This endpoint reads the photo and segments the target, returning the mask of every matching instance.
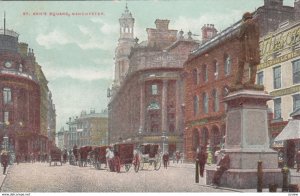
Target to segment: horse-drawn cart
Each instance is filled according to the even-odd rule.
[[[143,144],[139,146],[140,156],[140,169],[147,169],[151,166],[152,166],[154,170],[159,170],[161,166],[161,156],[159,152],[159,145],[157,144]]]
[[[133,163],[134,167],[134,168],[137,173],[139,165],[139,162],[133,161],[135,160],[134,151],[134,144],[118,144],[114,145],[114,160],[115,170],[119,173],[123,165],[125,167],[125,171],[128,172]]]
[[[62,167],[62,158],[61,160],[62,153],[60,149],[58,148],[54,148],[50,150],[50,162],[49,160],[50,167],[53,162],[55,166],[56,164],[57,166],[57,162],[59,162]]]
[[[106,149],[109,147],[107,146],[97,146],[99,147],[95,147],[94,151],[93,149],[94,159],[94,165],[96,169],[100,170],[101,168],[101,164],[106,164]]]

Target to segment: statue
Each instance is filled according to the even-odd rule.
[[[246,12],[243,16],[243,20],[238,37],[240,44],[239,58],[237,75],[236,76],[235,85],[238,86],[243,86],[242,84],[242,80],[244,71],[244,67],[247,63],[248,64],[250,69],[250,77],[248,81],[243,85],[248,86],[246,85],[254,87],[255,82],[257,67],[258,66],[260,62],[259,43],[259,28],[256,21],[253,18],[252,14],[248,12]]]

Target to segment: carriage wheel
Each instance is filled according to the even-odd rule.
[[[131,164],[125,164],[125,171],[128,172],[130,170]]]
[[[161,166],[161,162],[159,159],[158,161],[154,161],[154,168],[157,172],[160,168]]]

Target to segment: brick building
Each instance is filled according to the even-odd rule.
[[[46,101],[49,99],[41,97],[41,85],[37,73],[35,56],[32,49],[28,49],[28,44],[18,42],[18,34],[13,31],[5,29],[0,29],[0,112],[0,125],[2,130],[0,136],[0,141],[3,148],[4,136],[8,136],[9,146],[10,150],[17,153],[44,152],[48,151],[48,136],[43,134],[41,123],[43,120],[41,113],[41,103]],[[55,121],[55,111],[53,117]],[[43,73],[40,68],[40,73]]]
[[[108,105],[109,119],[109,144],[126,142],[141,143],[139,142],[160,144],[162,150],[172,153],[176,150],[183,151],[183,131],[184,127],[183,120],[184,113],[183,106],[183,83],[182,74],[183,64],[191,50],[198,47],[198,43],[192,39],[190,31],[187,38],[183,37],[184,32],[169,29],[169,20],[163,20],[157,19],[155,22],[156,28],[147,28],[148,40],[138,43],[138,38],[134,39],[134,43],[134,47],[130,48],[130,53],[121,57],[127,61],[129,66],[123,69],[127,71],[123,73],[124,78],[116,89],[116,85],[109,91],[110,101]],[[116,50],[116,68],[115,77],[117,80],[119,73],[119,63],[120,46],[125,42],[122,28],[123,24],[120,21],[120,37],[118,46]],[[134,29],[127,31],[131,33],[130,38],[134,37]],[[131,15],[126,14],[132,19],[128,21],[134,20]],[[131,44],[133,39],[127,39]],[[125,13],[128,13],[128,8],[126,7]]]

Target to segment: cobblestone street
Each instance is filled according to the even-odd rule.
[[[147,170],[142,170],[137,173],[131,168],[127,174],[122,167],[122,173],[109,172],[105,170],[96,170],[92,167],[84,167],[72,166],[68,164],[63,164],[63,166],[49,166],[49,164],[43,163],[22,163],[18,165],[14,164],[10,168],[1,190],[3,192],[213,192],[230,191],[228,190],[215,189],[211,187],[204,186],[204,178],[200,178],[200,183],[196,184],[194,181],[194,168],[187,164],[179,164],[172,165],[167,169],[162,168],[158,171],[155,171],[150,168]]]

